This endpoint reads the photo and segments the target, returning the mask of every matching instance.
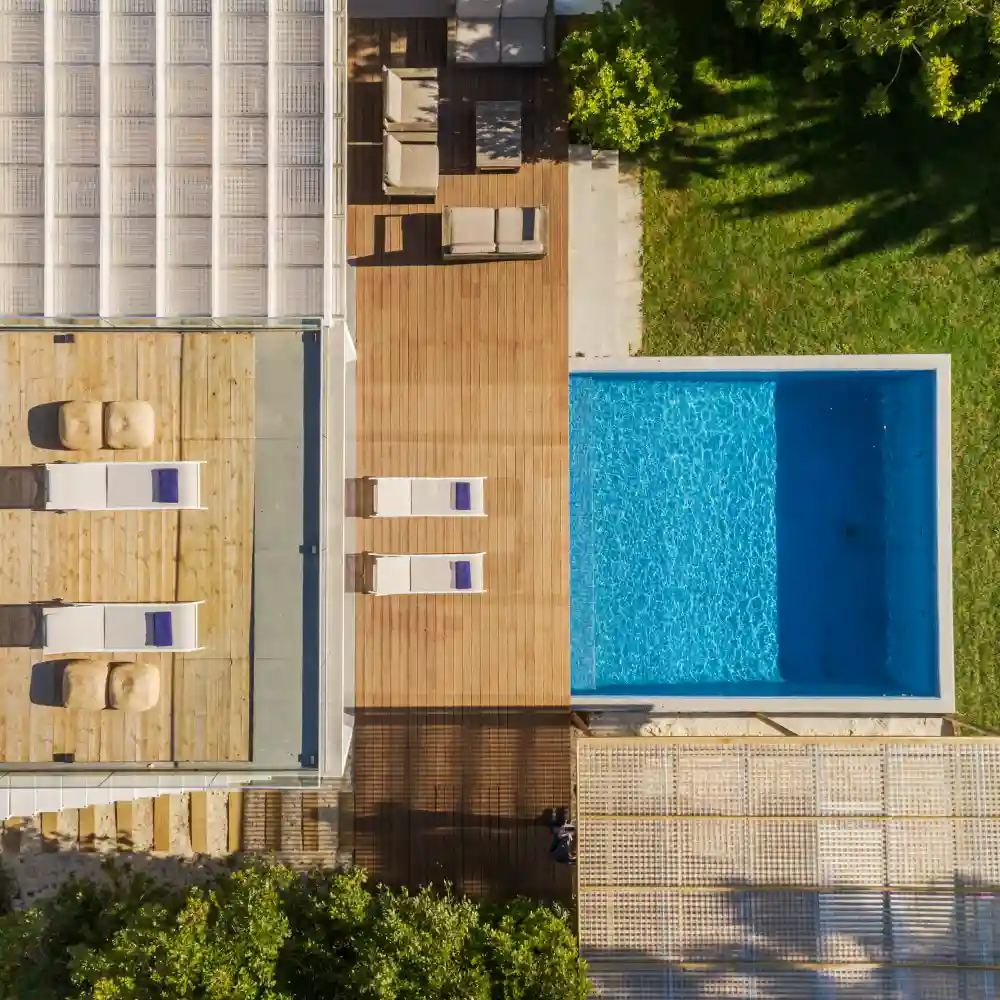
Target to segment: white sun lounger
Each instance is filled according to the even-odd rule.
[[[119,510],[202,509],[200,490],[200,469],[204,462],[194,461],[124,462],[90,462],[45,464],[45,508],[51,510]]]
[[[381,596],[415,594],[471,594],[484,592],[484,553],[416,555],[392,555],[373,553],[369,557],[369,563],[366,584],[370,593]]]
[[[43,624],[42,648],[45,653],[87,652],[184,652],[198,650],[198,607],[201,602],[151,604],[64,604],[42,608]]]
[[[374,517],[386,517],[485,516],[484,477],[372,477],[374,500]]]

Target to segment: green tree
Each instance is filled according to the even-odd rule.
[[[624,0],[616,7],[604,0],[601,11],[587,19],[584,27],[569,33],[560,49],[560,59],[569,86],[569,119],[578,135],[596,147],[633,152],[658,139],[673,127],[673,113],[679,106],[674,96],[677,80],[675,68],[676,50],[675,23],[644,0]]]
[[[281,866],[258,864],[217,876],[201,887],[169,887],[112,866],[107,880],[72,882],[50,899],[0,917],[0,997],[21,1000],[321,1000],[585,1000],[590,986],[565,912],[524,901],[493,908],[427,888],[415,894],[368,887],[363,871],[314,871],[303,876]]]
[[[738,22],[795,38],[805,59],[807,79],[859,69],[871,82],[865,112],[882,115],[890,111],[895,93],[908,82],[932,116],[957,122],[968,114],[980,111],[1000,84],[1000,4],[993,0],[728,0]]]

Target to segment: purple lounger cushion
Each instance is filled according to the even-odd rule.
[[[471,562],[465,560],[455,561],[455,588],[459,590],[468,590],[472,589],[472,571]]]
[[[179,471],[175,468],[155,468],[153,472],[153,493],[154,501],[160,503],[179,503]]]
[[[471,483],[464,481],[458,481],[454,483],[455,489],[455,509],[459,511],[471,511]]]
[[[172,616],[170,612],[146,612],[147,645],[158,647],[169,647],[173,646],[172,623]]]

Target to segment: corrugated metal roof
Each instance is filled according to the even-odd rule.
[[[0,0],[0,317],[321,318],[327,321],[344,314],[346,0]]]

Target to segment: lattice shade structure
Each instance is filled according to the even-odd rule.
[[[577,751],[579,938],[599,995],[617,1000],[692,1000],[705,997],[888,1000],[975,1000],[1000,996],[1000,741],[984,739],[870,740],[757,739],[739,740],[702,739],[580,740]]]

